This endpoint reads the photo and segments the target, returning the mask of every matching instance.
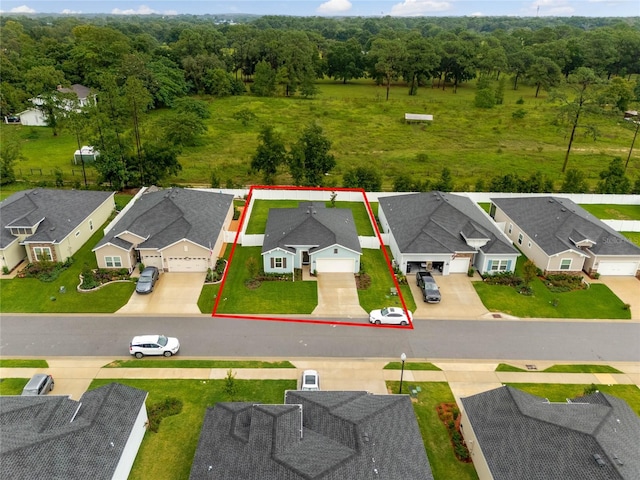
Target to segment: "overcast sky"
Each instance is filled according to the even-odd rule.
[[[207,0],[149,0],[141,2],[116,0],[0,0],[0,12],[35,13],[59,13],[74,14],[97,13],[122,14],[160,14],[164,15],[191,14],[195,15],[240,13],[305,16],[378,16],[382,15],[401,16],[561,16],[621,17],[640,16],[640,0],[532,0],[526,1],[514,0],[482,1],[460,0],[264,0],[229,0],[225,1]]]

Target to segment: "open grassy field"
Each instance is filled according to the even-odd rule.
[[[476,90],[474,82],[463,84],[455,94],[452,89],[421,88],[416,96],[408,96],[406,86],[392,86],[389,101],[384,100],[384,87],[375,86],[369,79],[345,84],[327,80],[319,83],[319,93],[314,99],[292,98],[272,98],[245,96],[207,99],[212,114],[208,130],[199,145],[183,149],[178,159],[184,168],[179,174],[166,179],[165,184],[209,185],[212,173],[216,173],[223,184],[248,185],[261,183],[261,174],[249,172],[249,164],[258,144],[258,135],[262,126],[271,125],[281,134],[287,146],[295,142],[303,129],[310,121],[316,121],[330,140],[338,166],[325,178],[328,186],[342,186],[342,175],[351,168],[361,166],[373,168],[381,174],[384,190],[391,190],[394,177],[404,174],[420,180],[437,180],[445,165],[453,172],[456,190],[472,190],[478,180],[511,172],[523,176],[539,170],[553,180],[558,188],[562,180],[561,169],[568,141],[569,126],[558,122],[558,106],[550,103],[546,91],[536,98],[534,88],[522,85],[516,92],[507,85],[503,104],[490,109],[477,109],[473,104]],[[16,165],[17,178],[32,181],[53,181],[53,168],[63,169],[64,181],[71,184],[81,179],[80,168],[70,163],[77,144],[74,138],[65,132],[54,138],[50,129],[1,124],[0,133],[4,138],[16,136],[22,140],[24,159]],[[585,115],[581,119],[581,125],[593,125],[599,133],[596,141],[579,128],[568,165],[583,171],[592,187],[597,183],[599,173],[615,155],[626,158],[634,134],[618,114]],[[427,125],[404,123],[403,117],[406,112],[434,114],[434,120]],[[633,180],[640,175],[640,150],[635,149],[626,174]],[[256,119],[245,126],[233,116],[242,109],[254,112]],[[292,183],[284,169],[275,179],[278,184]],[[523,109],[525,118],[514,119],[513,112]],[[165,113],[157,110],[150,115],[150,120]],[[88,168],[89,178],[95,179],[95,170]]]

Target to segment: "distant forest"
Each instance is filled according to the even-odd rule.
[[[314,95],[313,81],[325,76],[344,81],[368,77],[381,84],[400,81],[406,83],[410,94],[428,81],[454,87],[477,76],[509,74],[515,89],[519,80],[526,79],[544,89],[550,88],[581,67],[587,67],[604,80],[616,76],[629,79],[640,72],[640,17],[626,18],[548,17],[540,18],[492,17],[383,17],[379,18],[359,17],[338,18],[267,16],[260,17],[180,16],[21,16],[3,15],[0,19],[0,66],[2,73],[0,93],[0,114],[13,114],[29,106],[28,99],[61,85],[79,83],[102,92],[111,81],[121,88],[128,78],[136,77],[152,98],[151,107],[171,106],[176,98],[191,94],[229,95],[250,92],[257,95]],[[255,87],[245,89],[238,81]]]

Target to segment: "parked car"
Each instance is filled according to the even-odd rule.
[[[136,293],[143,294],[150,293],[153,291],[155,284],[159,278],[159,271],[157,267],[151,266],[145,268],[140,275],[136,285]]]
[[[29,396],[44,395],[50,392],[54,389],[54,380],[52,375],[46,374],[35,374],[28,382],[23,389],[21,396]]]
[[[301,384],[301,390],[306,391],[320,391],[320,384],[319,375],[317,371],[313,370],[305,370],[302,375]]]
[[[439,303],[441,300],[441,294],[438,287],[436,282],[430,272],[421,271],[416,273],[416,283],[421,289],[424,302],[431,303]]]
[[[10,123],[20,123],[20,117],[11,115],[12,116],[7,116],[5,117],[5,121],[7,124]]]
[[[384,307],[386,308],[371,311],[369,321],[374,324],[381,325],[381,324],[402,325],[408,325],[412,320],[412,313],[409,311],[405,312],[402,308],[394,307]]]
[[[166,357],[170,357],[178,352],[181,345],[176,337],[169,337],[162,335],[143,335],[135,337],[130,341],[129,352],[137,358],[141,358],[146,355],[163,355]]]

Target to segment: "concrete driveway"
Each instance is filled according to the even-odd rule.
[[[480,318],[489,313],[481,301],[472,285],[472,279],[465,274],[452,274],[447,276],[435,275],[434,277],[439,287],[442,297],[441,303],[435,304],[424,303],[420,289],[416,284],[415,276],[407,276],[417,308],[414,314],[414,318],[438,318],[461,319],[475,319]]]
[[[367,312],[360,306],[359,301],[354,274],[352,273],[319,273],[317,276],[318,306],[312,311],[312,315],[352,317],[367,317]]]
[[[631,318],[634,320],[640,320],[640,280],[634,277],[626,276],[605,276],[598,279],[599,280],[587,279],[588,282],[593,283],[602,283],[609,287],[615,295],[619,297],[623,302],[631,305]]]
[[[128,303],[115,313],[122,314],[201,314],[197,304],[206,276],[206,272],[198,273],[162,273],[152,293],[141,295],[134,292]]]

